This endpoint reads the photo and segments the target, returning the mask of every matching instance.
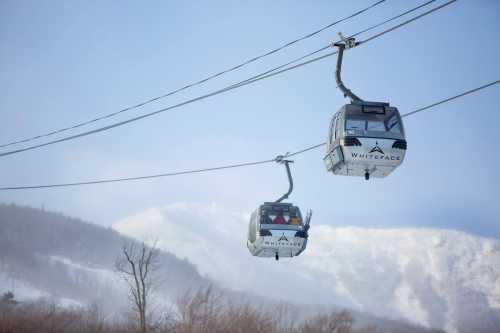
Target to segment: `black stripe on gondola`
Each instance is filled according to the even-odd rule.
[[[392,148],[396,148],[406,150],[407,148],[407,144],[406,140],[397,140],[393,143]]]
[[[265,229],[261,229],[259,233],[261,237],[262,236],[272,236],[271,232],[270,231]]]
[[[348,136],[344,138],[344,146],[361,146],[361,142],[355,137],[348,137]]]
[[[295,237],[306,238],[308,238],[308,233],[305,231],[297,231],[295,235]]]

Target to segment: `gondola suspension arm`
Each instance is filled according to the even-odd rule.
[[[292,162],[294,161],[285,159],[286,156],[288,156],[288,152],[286,155],[281,155],[277,156],[275,160],[277,163],[284,164],[286,168],[288,178],[289,182],[289,188],[287,192],[274,202],[280,203],[278,202],[282,202],[285,198],[286,200],[292,192],[293,190],[293,181],[290,170],[289,163],[294,163]]]
[[[335,43],[331,46],[338,48],[338,53],[336,67],[335,75],[336,79],[337,87],[343,91],[344,97],[349,97],[353,103],[355,101],[360,102],[363,100],[356,95],[343,84],[341,77],[341,71],[342,65],[343,53],[345,49],[352,48],[360,44],[352,37],[344,38],[340,32],[339,34],[342,41]]]

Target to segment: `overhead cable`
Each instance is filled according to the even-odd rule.
[[[105,131],[161,113],[170,110],[174,109],[217,95],[272,77],[324,59],[334,55],[338,52],[334,51],[326,54],[298,64],[284,68],[282,68],[286,65],[282,65],[250,78],[224,88],[180,103],[170,106],[148,113],[132,118],[99,128],[40,144],[14,150],[0,153],[0,157],[6,156],[44,147],[50,145],[75,139]],[[425,12],[415,17],[401,23],[365,40],[360,42],[360,46],[387,33],[403,26],[434,12],[457,1],[458,0],[451,0],[443,4]],[[328,46],[327,46],[312,52],[307,55],[294,60],[287,64],[295,63],[299,59],[303,59],[308,56],[319,52],[328,48]],[[283,69],[277,70],[279,68]],[[269,73],[264,75],[264,73]]]
[[[20,186],[0,187],[0,191],[13,190],[19,190],[38,189],[64,187],[109,183],[143,180],[150,179],[177,176],[191,174],[203,173],[227,169],[238,168],[272,163],[276,162],[276,158],[264,160],[226,165],[214,167],[173,172],[169,172],[151,175],[131,177],[100,180],[95,180],[78,182],[42,185]],[[470,90],[461,93],[420,108],[402,115],[402,117],[407,117],[442,104],[478,91],[494,85],[500,83],[500,79]],[[326,142],[322,142],[296,151],[285,155],[287,158],[290,157],[300,155],[309,151],[311,151],[326,145]]]
[[[241,68],[249,64],[257,61],[263,58],[278,52],[299,42],[312,37],[340,23],[355,17],[385,2],[387,0],[380,0],[365,8],[343,18],[335,21],[319,29],[301,37],[286,43],[279,47],[247,60],[239,64],[195,82],[182,87],[162,95],[147,100],[112,113],[97,117],[93,119],[75,124],[70,126],[55,130],[46,133],[23,139],[10,142],[0,145],[1,148],[16,144],[23,143],[50,136],[81,127],[106,119],[110,118],[130,110],[136,109],[151,103],[178,93],[185,90],[189,89],[226,74]]]
[[[500,83],[500,79],[473,89],[464,92],[460,94],[435,103],[401,115],[402,118],[407,117],[412,115],[426,110],[432,108],[436,106],[450,101],[464,96],[475,92],[486,88],[494,85]]]

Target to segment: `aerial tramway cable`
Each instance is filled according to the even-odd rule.
[[[305,40],[314,36],[342,22],[346,21],[359,15],[385,2],[387,0],[379,0],[369,6],[343,18],[335,21],[319,29],[301,37],[286,43],[279,47],[247,60],[239,64],[212,75],[200,80],[159,96],[147,100],[131,106],[127,107],[115,112],[100,116],[90,120],[82,122],[66,127],[31,137],[10,142],[0,145],[1,148],[16,144],[23,143],[50,136],[81,127],[106,119],[110,118],[130,110],[136,109],[151,103],[178,93],[185,90],[189,89],[236,70],[270,55],[274,54],[299,42]]]
[[[104,180],[97,180],[78,182],[42,185],[22,186],[0,187],[2,191],[52,188],[78,186],[85,185],[122,182],[150,179],[183,175],[209,172],[221,170],[237,168],[260,165],[277,162],[275,158],[257,161],[233,164],[207,168],[163,173],[159,174],[133,177],[108,179]],[[479,91],[500,83],[500,79],[478,87],[428,105],[402,115],[402,117],[406,117],[411,116],[423,111],[428,110],[434,107]],[[286,155],[287,158],[299,155],[326,145],[326,142],[321,143],[304,148]]]
[[[272,77],[324,59],[337,54],[337,50],[326,54],[298,64],[284,68],[283,67],[287,65],[282,65],[248,79],[242,81],[224,88],[180,103],[116,123],[92,130],[40,144],[14,150],[0,153],[0,157],[6,156],[19,153],[44,147],[50,145],[63,142],[98,133],[152,116],[163,112],[177,108],[217,95]],[[432,13],[449,5],[458,0],[451,0],[441,5],[433,8],[412,18],[360,42],[361,45],[394,30]],[[290,62],[287,64],[290,64],[326,49],[330,46],[326,46],[322,48]],[[405,13],[398,15],[399,17]]]

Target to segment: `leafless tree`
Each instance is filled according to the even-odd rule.
[[[154,281],[154,274],[158,267],[158,251],[156,247],[156,243],[149,247],[144,243],[138,244],[134,242],[130,242],[123,245],[121,254],[116,261],[115,266],[117,270],[128,284],[129,288],[129,294],[133,303],[134,308],[138,315],[139,326],[141,333],[146,333],[148,328],[147,321],[147,307],[150,293],[153,287]]]

